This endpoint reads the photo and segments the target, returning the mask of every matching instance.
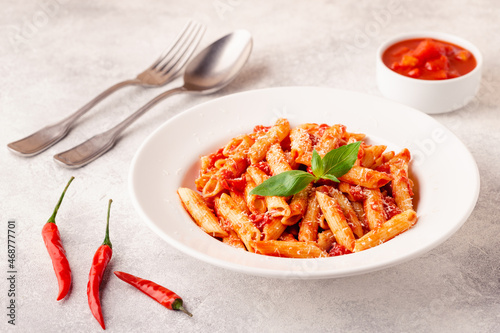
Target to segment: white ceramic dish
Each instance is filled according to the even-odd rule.
[[[353,92],[313,87],[291,87],[259,90],[230,95],[192,108],[169,120],[148,137],[133,159],[129,177],[129,187],[133,203],[142,218],[151,229],[171,245],[196,258],[215,265],[240,272],[269,277],[314,279],[339,277],[370,272],[403,262],[429,251],[452,235],[466,220],[474,208],[479,193],[479,173],[474,159],[457,137],[429,116],[408,107],[376,97]],[[251,132],[255,125],[271,125],[279,116],[288,118],[292,126],[308,122],[336,124],[343,123],[349,131],[367,133],[371,142],[386,144],[391,151],[407,147],[413,154],[412,177],[417,186],[417,211],[419,219],[414,228],[380,246],[358,253],[337,257],[317,259],[294,259],[271,257],[246,252],[232,248],[209,236],[199,229],[184,210],[176,194],[177,187],[184,186],[193,188],[199,165],[199,157],[214,151],[236,135]]]
[[[442,113],[453,111],[462,107],[469,103],[475,96],[480,86],[483,59],[480,51],[471,43],[459,37],[445,33],[422,31],[402,34],[392,38],[383,43],[379,48],[377,52],[376,64],[377,80],[379,89],[384,96],[388,98],[410,106],[429,114]],[[405,40],[418,38],[431,38],[451,43],[462,47],[470,51],[476,59],[477,65],[471,72],[457,78],[442,80],[424,80],[407,77],[393,71],[384,64],[382,60],[382,56],[386,49],[398,42]]]

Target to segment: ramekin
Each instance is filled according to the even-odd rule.
[[[402,103],[429,114],[443,113],[453,111],[463,107],[471,101],[475,96],[480,86],[483,59],[481,53],[477,47],[465,39],[450,34],[439,32],[435,32],[423,31],[400,34],[384,42],[379,48],[377,52],[376,65],[376,72],[377,82],[379,89],[384,96],[388,98]],[[398,42],[405,40],[419,38],[429,38],[451,43],[464,48],[471,52],[474,56],[477,63],[475,68],[470,72],[462,76],[456,78],[441,80],[425,80],[407,77],[392,70],[385,65],[382,59],[383,54],[389,47]]]

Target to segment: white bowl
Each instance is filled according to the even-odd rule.
[[[376,64],[377,82],[379,89],[384,96],[430,114],[443,113],[452,111],[460,108],[464,106],[472,100],[478,91],[480,84],[483,59],[480,51],[471,43],[459,37],[445,33],[437,32],[413,32],[399,35],[388,40],[381,45],[377,52]],[[389,47],[398,42],[409,39],[416,39],[419,38],[430,38],[447,42],[463,47],[473,54],[477,63],[476,67],[470,72],[462,76],[455,78],[443,80],[425,80],[407,77],[396,72],[387,67],[382,60],[383,54]]]
[[[472,155],[456,136],[431,117],[410,107],[381,98],[348,91],[311,87],[286,87],[250,91],[231,95],[198,105],[175,116],[152,133],[137,152],[131,165],[129,184],[132,201],[145,224],[172,246],[196,258],[215,265],[240,272],[269,277],[304,279],[332,278],[365,273],[388,267],[419,256],[440,244],[460,228],[474,208],[479,192],[479,173]],[[406,146],[412,153],[411,175],[415,185],[415,204],[419,220],[413,228],[385,243],[362,252],[337,257],[313,259],[298,259],[271,257],[238,250],[209,236],[194,223],[178,198],[176,191],[180,186],[194,188],[194,182],[198,175],[199,157],[215,151],[237,135],[251,132],[255,125],[272,125],[278,117],[287,117],[293,127],[306,122],[345,124],[349,131],[367,133],[369,142],[387,145],[389,150],[399,151]],[[161,265],[168,263],[169,258],[159,257],[151,260],[156,264]]]

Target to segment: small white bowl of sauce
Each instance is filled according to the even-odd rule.
[[[416,32],[399,35],[385,42],[378,48],[376,61],[377,81],[379,89],[384,96],[430,114],[449,112],[463,107],[473,99],[480,87],[482,65],[483,61],[480,51],[471,43],[459,37],[444,33],[432,32]]]

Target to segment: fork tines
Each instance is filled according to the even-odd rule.
[[[150,68],[164,75],[176,75],[184,66],[194,52],[204,33],[205,28],[202,24],[193,21],[189,21],[172,46],[166,49],[164,52]]]

